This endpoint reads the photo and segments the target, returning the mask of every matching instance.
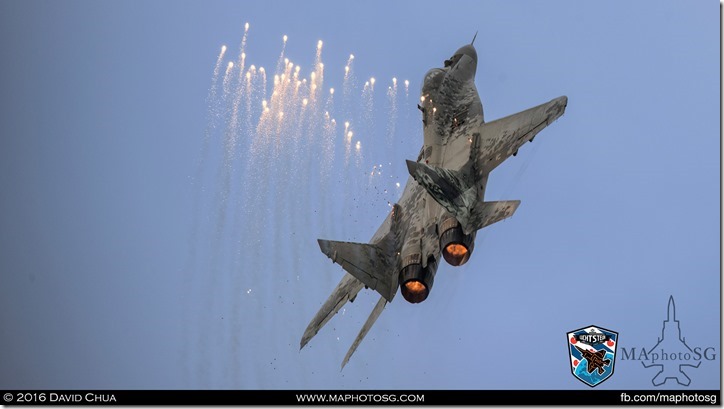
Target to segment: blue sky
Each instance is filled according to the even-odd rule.
[[[687,371],[695,389],[720,387],[720,154],[719,3],[714,1],[598,2],[555,1],[393,2],[342,3],[322,2],[7,1],[0,3],[0,102],[0,189],[0,283],[0,388],[283,388],[548,389],[589,388],[571,376],[565,343],[566,333],[592,324],[619,332],[620,348],[652,348],[660,335],[669,295],[675,298],[683,336],[691,347],[717,347],[717,358]],[[522,200],[515,217],[480,231],[471,262],[458,269],[441,264],[429,299],[415,306],[398,297],[389,305],[343,372],[338,365],[378,297],[365,291],[318,334],[302,352],[297,349],[304,328],[343,274],[317,249],[316,238],[368,241],[407,181],[404,160],[416,158],[422,139],[417,101],[421,78],[476,33],[479,60],[476,83],[489,121],[567,94],[567,113],[491,174],[486,200]],[[257,128],[264,98],[271,100],[274,73],[287,34],[284,53],[308,79],[320,39],[325,82],[304,117],[297,98],[276,126]],[[617,358],[614,375],[598,388],[648,389],[657,370]],[[264,92],[257,71],[248,95],[232,69],[226,93],[222,82],[228,61],[237,63],[246,21],[245,68],[265,66],[268,84]],[[222,45],[227,45],[213,89],[214,68]],[[344,120],[351,122],[350,154],[342,131]],[[323,128],[325,109],[337,121],[336,129]],[[352,54],[352,79],[344,82],[344,68]],[[229,126],[238,94],[237,127]],[[389,95],[393,77],[399,79],[396,94]],[[363,86],[372,76],[376,79],[374,91]],[[337,92],[328,104],[330,86]]]

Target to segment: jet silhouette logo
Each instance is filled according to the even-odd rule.
[[[667,381],[671,380],[682,386],[689,386],[692,382],[686,371],[690,368],[699,368],[702,361],[715,361],[718,353],[714,347],[690,347],[683,336],[680,321],[676,319],[676,308],[673,296],[669,296],[666,318],[663,322],[661,333],[655,345],[651,348],[621,347],[621,360],[640,361],[644,368],[654,368],[658,369],[652,380],[653,386],[660,386],[665,385]]]
[[[680,322],[676,318],[675,304],[673,296],[670,296],[667,309],[667,316],[663,324],[662,333],[656,344],[644,354],[649,359],[641,360],[642,365],[646,368],[658,368],[659,370],[652,380],[653,386],[660,386],[670,379],[674,380],[681,386],[690,386],[691,380],[684,371],[684,367],[698,368],[701,363],[702,354],[699,347],[692,349],[687,343],[681,332]],[[703,352],[707,356],[711,356],[710,347]],[[654,363],[660,361],[662,363]]]
[[[573,376],[589,386],[594,387],[611,377],[613,374],[618,336],[617,332],[591,325],[567,333],[567,341],[569,349],[569,357]]]

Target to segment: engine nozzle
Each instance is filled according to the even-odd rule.
[[[403,297],[410,303],[418,303],[424,301],[427,297],[429,293],[427,286],[422,282],[415,279],[411,279],[404,283],[402,290]]]
[[[463,265],[469,258],[469,252],[467,247],[464,244],[452,243],[446,246],[443,251],[443,255],[445,259],[450,265],[457,266]]]
[[[406,300],[411,303],[419,303],[425,300],[429,294],[433,284],[437,266],[437,262],[433,256],[430,256],[426,267],[422,268],[421,264],[412,264],[403,268],[400,273],[399,278],[401,293]]]
[[[443,257],[447,263],[453,266],[460,266],[466,263],[469,259],[474,247],[474,239],[473,235],[465,235],[459,225],[457,225],[444,231],[440,238],[440,248],[442,249]]]

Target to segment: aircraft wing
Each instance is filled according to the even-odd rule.
[[[335,289],[308,325],[302,337],[300,344],[300,349],[304,347],[319,331],[348,301],[352,302],[363,287],[367,287],[375,290],[382,296],[375,307],[347,353],[342,364],[342,369],[377,319],[387,303],[393,299],[399,286],[397,266],[398,258],[398,238],[399,224],[402,210],[399,204],[395,204],[390,213],[373,237],[369,243],[358,243],[324,240],[318,240],[322,252],[335,262],[343,267],[347,272]]]
[[[548,102],[518,113],[490,122],[480,125],[477,130],[472,133],[478,147],[476,161],[476,168],[486,173],[491,171],[506,159],[516,153],[525,142],[532,141],[535,135],[563,114],[567,104],[567,96],[562,96]]]

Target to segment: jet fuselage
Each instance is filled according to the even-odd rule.
[[[306,328],[300,343],[301,348],[349,301],[353,301],[363,287],[377,291],[381,297],[343,360],[343,367],[388,303],[395,297],[398,289],[409,303],[420,303],[429,296],[441,257],[454,267],[465,264],[473,253],[476,231],[511,216],[520,204],[519,200],[483,202],[485,189],[490,172],[509,157],[515,155],[523,144],[532,140],[539,132],[564,113],[568,98],[563,96],[526,110],[488,123],[484,121],[482,104],[474,82],[477,68],[477,52],[471,43],[458,49],[441,67],[430,70],[424,75],[418,107],[422,113],[423,145],[416,161],[406,161],[410,175],[399,200],[367,244],[318,239],[321,251],[347,272]]]

